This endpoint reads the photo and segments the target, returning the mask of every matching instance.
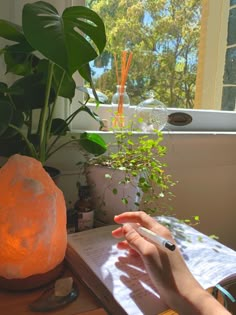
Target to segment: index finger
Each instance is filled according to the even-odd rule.
[[[126,212],[121,214],[114,217],[114,221],[119,224],[130,223],[137,223],[144,227],[153,231],[164,237],[166,237],[170,239],[172,239],[170,231],[165,227],[159,223],[153,218],[146,213],[142,211],[136,211],[132,212]]]
[[[114,221],[117,223],[121,224],[128,223],[138,223],[143,226],[149,229],[153,227],[153,225],[158,224],[156,220],[155,220],[144,212],[142,211],[136,211],[132,212],[125,212],[121,214],[114,217]]]

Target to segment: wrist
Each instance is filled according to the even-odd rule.
[[[175,310],[177,311],[179,315],[190,315],[188,314],[195,315],[226,315],[230,314],[211,294],[204,290],[200,287],[201,288],[196,288],[192,290],[192,291],[180,296],[176,304]]]

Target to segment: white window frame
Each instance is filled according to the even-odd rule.
[[[199,47],[198,67],[196,85],[195,105],[194,108],[199,109],[221,110],[221,106],[223,83],[224,68],[227,39],[228,20],[229,14],[230,0],[202,0],[203,8],[201,26],[201,31]]]

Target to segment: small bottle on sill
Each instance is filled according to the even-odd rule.
[[[77,211],[73,208],[69,208],[68,210],[67,208],[67,233],[70,234],[77,232],[78,232],[78,215]]]
[[[78,231],[81,231],[93,228],[94,224],[94,211],[91,206],[91,198],[89,190],[89,186],[79,186],[79,198],[76,202],[74,206],[75,211],[76,210],[78,218]]]

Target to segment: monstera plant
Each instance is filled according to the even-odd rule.
[[[72,75],[77,71],[89,83],[96,97],[96,91],[94,91],[90,71],[89,62],[95,59],[104,49],[106,42],[105,28],[102,19],[93,11],[83,6],[66,7],[61,16],[51,4],[41,1],[33,3],[28,3],[23,7],[22,16],[22,27],[5,20],[0,20],[0,36],[10,42],[0,50],[6,65],[6,73],[14,73],[17,78],[13,84],[8,85],[4,82],[0,82],[0,155],[10,156],[15,153],[20,153],[31,156],[39,160],[44,164],[47,159],[61,147],[59,140],[68,133],[70,124],[75,117],[81,112],[85,112],[101,123],[99,117],[86,106],[88,99],[87,95],[84,102],[78,103],[78,108],[64,119],[59,118],[54,115],[58,106],[62,106],[62,102],[58,102],[58,99],[64,98],[71,102],[75,94],[76,85]],[[62,146],[72,141],[78,141],[88,152],[98,155],[106,151],[106,145],[103,139],[97,135],[84,132],[77,138],[67,137]]]

